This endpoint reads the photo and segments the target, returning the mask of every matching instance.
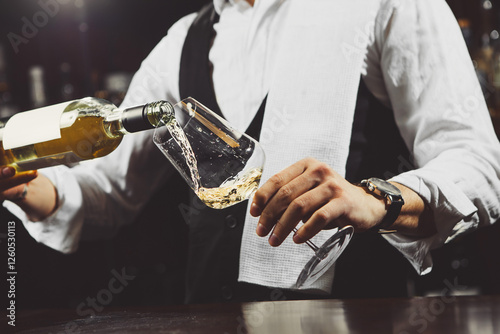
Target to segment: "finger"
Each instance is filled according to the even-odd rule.
[[[38,172],[36,171],[29,171],[25,172],[19,173],[12,177],[0,180],[0,191],[4,191],[11,188],[19,185],[22,184],[30,182],[38,176]]]
[[[295,243],[302,243],[308,240],[317,234],[322,230],[328,225],[330,228],[344,215],[345,209],[342,201],[338,200],[334,200],[329,202],[325,205],[316,210],[309,220],[306,221],[298,230],[293,239]]]
[[[257,234],[260,236],[266,236],[277,223],[281,216],[298,197],[311,190],[315,186],[316,181],[308,177],[307,174],[302,174],[287,184],[283,185],[271,199],[265,207],[261,214],[257,228]]]
[[[311,216],[317,210],[322,207],[331,200],[334,195],[329,187],[324,186],[320,186],[307,192],[293,200],[281,217],[273,230],[273,234],[270,239],[270,244],[273,246],[277,246],[281,244],[297,225],[301,221],[307,221],[306,217]]]
[[[11,177],[15,175],[15,170],[13,167],[7,166],[6,167],[2,167],[0,175],[0,179],[8,178]]]
[[[263,210],[267,204],[270,199],[275,195],[282,186],[288,183],[295,178],[300,175],[304,172],[306,168],[306,164],[304,160],[301,160],[278,173],[274,175],[259,188],[255,194],[253,200],[251,207],[250,212],[254,217],[261,215]]]
[[[22,195],[24,191],[25,187],[25,184],[21,184],[21,185],[16,186],[9,189],[3,192],[3,195],[1,196],[2,200],[12,200],[19,199]]]

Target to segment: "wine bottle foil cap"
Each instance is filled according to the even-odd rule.
[[[144,105],[130,108],[124,110],[122,121],[123,127],[129,132],[136,132],[140,131],[154,128],[158,125],[165,114],[172,113],[173,115],[173,106],[169,102],[165,101],[160,101],[153,103]]]

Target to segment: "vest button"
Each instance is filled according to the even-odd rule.
[[[225,218],[226,226],[227,226],[232,229],[236,227],[238,225],[238,221],[236,217],[235,216],[230,214],[231,215],[226,216]]]
[[[224,300],[231,300],[233,297],[233,289],[229,286],[223,286],[221,290],[222,292],[222,296]]]

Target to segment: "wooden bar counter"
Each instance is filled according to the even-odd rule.
[[[216,333],[220,334],[261,333],[395,333],[399,334],[414,333],[472,333],[476,334],[489,333],[500,333],[500,296],[474,296],[462,297],[437,297],[402,299],[330,300],[314,300],[216,304],[171,306],[116,308],[107,308],[89,317],[80,317],[75,310],[26,310],[16,312],[16,327],[9,327],[4,319],[1,327],[7,326],[6,332],[27,333],[177,333]]]

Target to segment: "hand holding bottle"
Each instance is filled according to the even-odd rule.
[[[44,219],[51,215],[56,210],[58,202],[57,197],[57,191],[49,179],[36,171],[31,171],[16,173],[14,167],[0,167],[0,204],[5,200],[11,201],[18,205],[26,214],[31,221],[39,221]]]

